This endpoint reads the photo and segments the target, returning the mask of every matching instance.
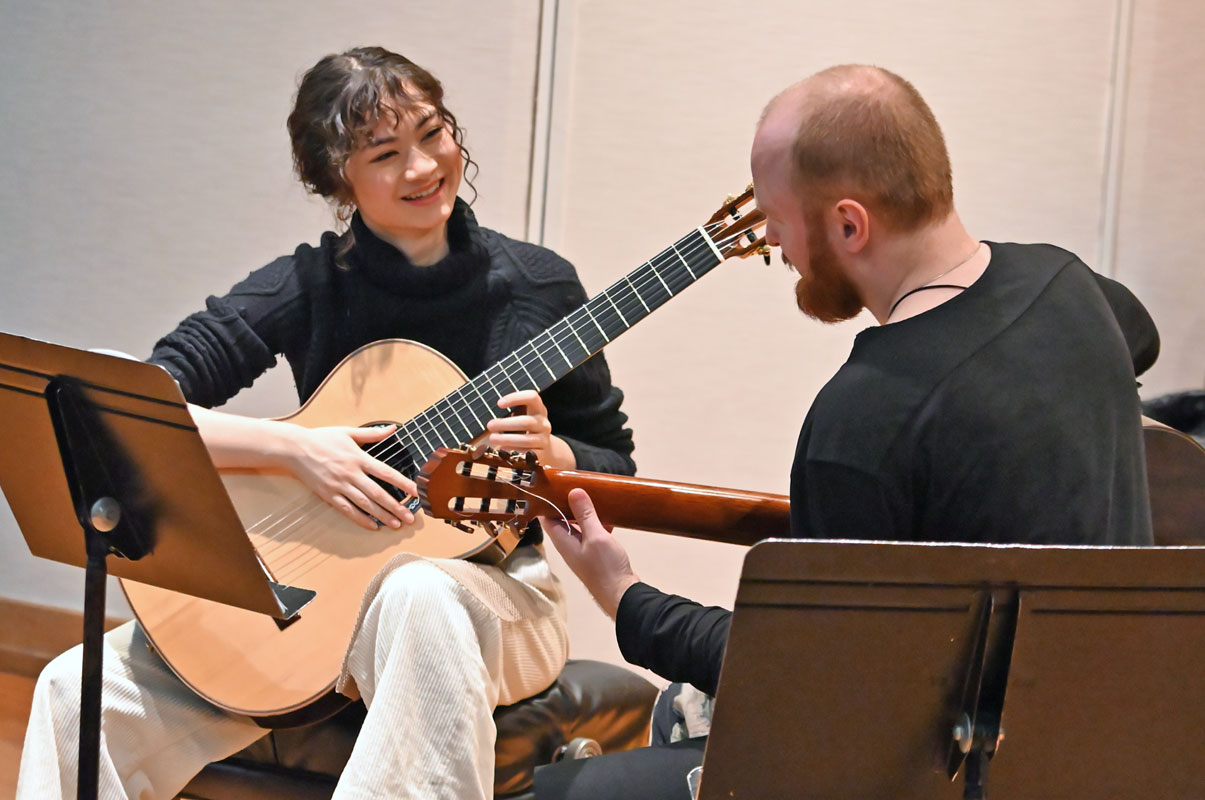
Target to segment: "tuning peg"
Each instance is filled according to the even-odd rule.
[[[736,195],[732,194],[727,194],[725,201],[725,205],[731,204],[736,200]]]
[[[752,181],[747,185],[746,191],[748,191],[752,192],[754,188],[754,185]]]
[[[763,245],[757,249],[757,253],[763,256],[764,260],[767,265],[770,265],[771,261],[771,248],[767,245]]]
[[[525,459],[526,465],[530,468],[535,469],[538,465],[538,460],[535,453],[531,451],[527,451],[525,455]]]
[[[464,523],[456,521],[449,521],[452,526],[464,532],[469,533],[475,533],[474,529],[468,525]]]

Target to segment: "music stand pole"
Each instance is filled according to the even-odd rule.
[[[85,536],[86,554],[77,799],[92,800],[97,797],[101,719],[101,695],[103,668],[103,641],[108,555],[113,554],[137,561],[153,548],[154,507],[136,466],[109,432],[77,380],[61,375],[47,382],[45,396],[76,515]]]
[[[79,800],[97,797],[101,716],[101,692],[103,668],[103,642],[107,571],[106,564],[107,552],[97,547],[98,537],[86,531],[88,558],[85,577],[83,640],[77,794]]]

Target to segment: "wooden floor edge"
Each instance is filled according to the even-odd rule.
[[[36,677],[45,665],[58,654],[82,642],[83,613],[79,611],[32,603],[10,598],[0,597],[0,618],[6,622],[0,629],[0,671],[31,677]],[[106,616],[104,629],[109,630],[128,621],[124,618]]]

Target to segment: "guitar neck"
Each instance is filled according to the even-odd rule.
[[[741,545],[751,545],[765,538],[790,536],[789,501],[787,496],[572,470],[544,469],[539,494],[566,514],[570,514],[567,496],[572,488],[583,488],[590,495],[600,519],[608,525]],[[539,513],[556,518],[558,512],[550,509]],[[545,505],[533,499],[533,506]]]
[[[604,348],[608,344],[721,263],[724,256],[703,227],[694,230],[572,312],[403,425],[401,440],[414,443],[416,464],[440,447],[451,447],[473,441],[485,431],[488,421],[501,415],[496,400],[509,393],[531,389],[543,391]]]

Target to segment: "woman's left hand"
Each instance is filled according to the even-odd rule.
[[[575,455],[565,441],[553,435],[546,407],[538,392],[530,389],[505,395],[498,402],[499,408],[513,410],[513,415],[490,420],[487,424],[488,444],[496,449],[520,452],[532,451],[542,465],[563,469],[573,469],[576,465]]]

